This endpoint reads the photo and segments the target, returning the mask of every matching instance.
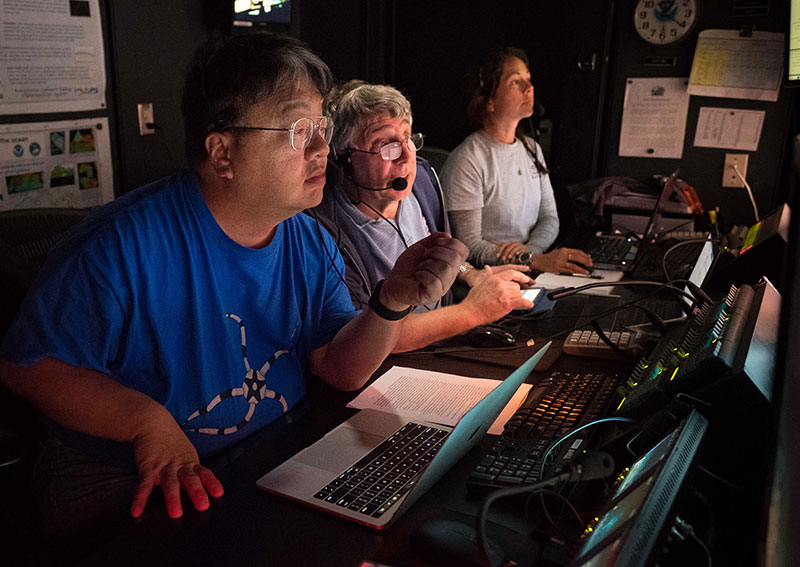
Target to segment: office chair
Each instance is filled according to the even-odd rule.
[[[417,154],[421,157],[429,161],[437,173],[441,173],[442,168],[450,153],[448,150],[433,146],[424,146],[417,151]]]
[[[14,210],[0,212],[0,287],[4,291],[0,295],[0,338],[5,336],[21,303],[52,247],[64,233],[87,215],[88,209],[37,208]],[[21,537],[33,532],[32,527],[35,523],[33,499],[29,484],[40,438],[44,430],[33,406],[0,384],[0,484],[4,491],[0,517],[0,531],[5,534],[17,534]]]

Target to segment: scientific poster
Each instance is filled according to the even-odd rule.
[[[0,125],[0,177],[2,181],[2,191],[0,195],[0,210],[43,207],[88,207],[102,204],[114,199],[113,179],[108,118],[86,118],[86,119],[41,123],[15,124]]]
[[[106,108],[106,80],[102,31],[98,0],[0,0],[0,114],[25,114],[81,111]]]

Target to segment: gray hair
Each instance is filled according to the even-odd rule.
[[[358,80],[352,80],[331,90],[323,105],[324,112],[332,118],[335,126],[332,142],[333,149],[340,155],[346,154],[366,127],[376,118],[387,116],[391,118],[407,117],[410,124],[412,120],[411,105],[404,95],[392,86],[373,84]]]

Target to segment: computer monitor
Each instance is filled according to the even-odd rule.
[[[238,27],[264,27],[269,26],[281,28],[282,27],[287,28],[291,22],[291,0],[234,0],[232,4],[232,9],[233,13],[232,20],[233,26]]]
[[[654,564],[663,550],[668,533],[673,526],[682,494],[697,463],[708,425],[707,419],[693,410],[678,426],[632,465],[606,507],[606,511],[599,518],[586,532],[582,545],[572,563],[572,567],[631,567]]]

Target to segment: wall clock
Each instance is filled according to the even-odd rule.
[[[639,36],[647,42],[656,45],[669,45],[683,38],[694,25],[697,15],[697,0],[638,0],[634,15],[634,25]]]

